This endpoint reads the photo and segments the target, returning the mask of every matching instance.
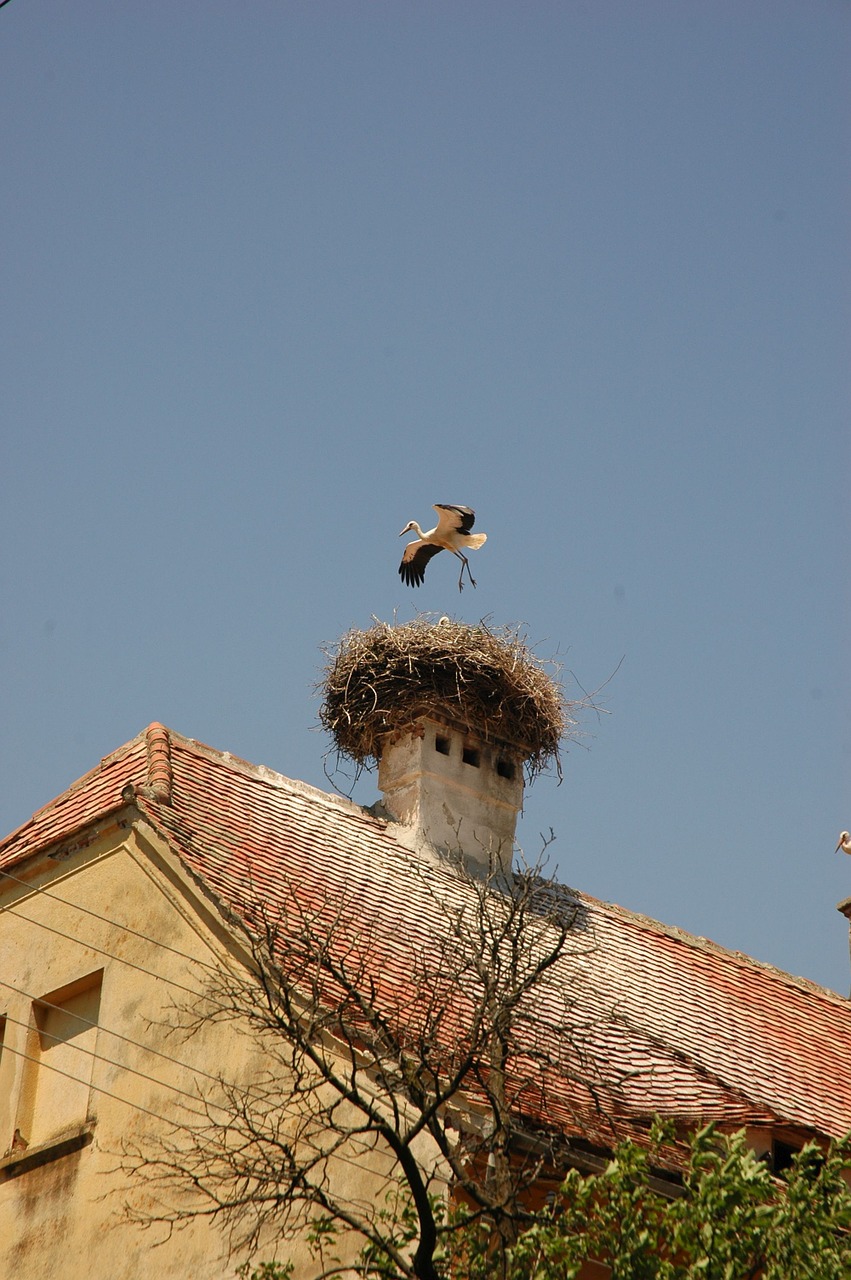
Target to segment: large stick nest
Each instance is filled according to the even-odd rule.
[[[332,734],[338,753],[367,768],[380,758],[382,740],[392,733],[402,731],[424,714],[446,721],[479,738],[512,748],[523,761],[530,779],[554,764],[560,775],[559,745],[573,724],[559,684],[529,648],[519,628],[491,629],[483,623],[473,626],[443,618],[437,621],[426,615],[405,624],[393,626],[380,622],[368,630],[351,629],[328,654],[328,662],[318,688],[325,698],[319,713],[321,725]]]

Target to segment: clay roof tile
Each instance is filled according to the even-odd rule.
[[[540,993],[542,1018],[563,1018],[565,990],[591,1053],[621,1081],[609,1100],[613,1109],[640,1116],[660,1112],[739,1125],[779,1123],[831,1136],[851,1131],[851,1004],[836,993],[628,910],[565,888],[555,891],[558,908],[576,912],[583,945],[562,958]],[[246,912],[252,898],[281,903],[283,884],[297,884],[304,901],[320,904],[336,893],[356,903],[359,920],[374,952],[375,972],[388,991],[405,994],[412,946],[440,924],[434,913],[434,884],[451,879],[438,861],[421,860],[412,876],[412,854],[395,838],[394,827],[352,803],[178,735],[155,723],[92,770],[0,843],[0,867],[9,867],[71,839],[132,799],[161,830],[194,875],[202,879],[227,911]],[[561,1121],[569,1130],[574,1101],[565,1097]]]

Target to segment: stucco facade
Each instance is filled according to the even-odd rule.
[[[200,1219],[170,1233],[158,1224],[145,1228],[127,1219],[156,1212],[156,1190],[147,1179],[122,1170],[122,1153],[137,1147],[149,1151],[157,1135],[180,1139],[180,1124],[195,1122],[198,1094],[216,1095],[215,1076],[247,1089],[265,1066],[262,1051],[246,1026],[206,1022],[189,1037],[174,1033],[204,990],[210,966],[246,963],[239,942],[208,895],[132,805],[90,831],[78,833],[73,851],[34,858],[0,880],[0,916],[4,1014],[0,1058],[0,1132],[12,1138],[0,1160],[0,1275],[35,1280],[129,1280],[153,1272],[164,1280],[201,1276],[208,1280],[230,1280],[244,1255],[215,1223]],[[369,1160],[336,1166],[340,1184],[357,1181],[359,1194],[370,1194]],[[285,1250],[304,1273],[312,1269],[306,1249],[295,1244]]]
[[[152,842],[139,840],[130,811],[115,815],[108,831],[60,861],[42,858],[2,885],[4,978],[9,984],[0,1081],[3,1132],[18,1134],[17,1147],[4,1157],[0,1177],[0,1274],[37,1278],[56,1275],[60,1241],[62,1276],[74,1280],[100,1275],[131,1278],[140,1275],[140,1253],[154,1241],[123,1222],[123,1186],[116,1187],[113,1171],[122,1147],[179,1118],[193,1069],[225,1060],[238,1076],[251,1070],[251,1041],[240,1036],[223,1045],[221,1028],[177,1047],[165,1029],[171,999],[198,986],[200,967],[225,940],[204,911],[196,891]],[[206,1228],[190,1227],[157,1255],[157,1272],[164,1277],[194,1275],[231,1276],[234,1270]]]

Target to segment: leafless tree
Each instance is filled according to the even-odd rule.
[[[247,896],[237,925],[250,963],[218,968],[202,1001],[174,1008],[174,1022],[189,1036],[212,1023],[226,1023],[238,1035],[250,1030],[267,1065],[246,1087],[228,1081],[226,1072],[199,1095],[198,1105],[154,1147],[124,1149],[124,1166],[141,1172],[157,1204],[133,1215],[172,1226],[201,1215],[222,1220],[240,1248],[306,1231],[352,1234],[381,1271],[353,1263],[346,1274],[380,1274],[406,1280],[439,1280],[454,1233],[476,1223],[492,1234],[495,1276],[502,1256],[527,1216],[528,1193],[544,1172],[560,1170],[571,1106],[594,1107],[600,1086],[583,1045],[582,1022],[565,987],[563,962],[594,947],[574,900],[541,873],[541,863],[522,872],[478,878],[458,867],[436,868],[413,859],[406,868],[419,915],[406,921],[406,948],[389,935],[402,924],[386,917],[365,920],[363,906],[344,891],[308,894],[302,885],[283,884],[273,903]]]

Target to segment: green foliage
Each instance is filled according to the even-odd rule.
[[[810,1143],[794,1158],[791,1168],[780,1179],[748,1148],[744,1132],[722,1136],[711,1125],[693,1135],[681,1181],[673,1180],[663,1194],[659,1170],[670,1133],[657,1124],[646,1147],[627,1141],[617,1147],[603,1172],[587,1175],[570,1170],[554,1205],[531,1218],[530,1225],[506,1252],[484,1218],[468,1222],[463,1212],[448,1217],[435,1205],[436,1216],[448,1230],[448,1250],[434,1260],[437,1277],[453,1280],[578,1280],[584,1262],[605,1261],[614,1280],[851,1280],[851,1191],[842,1174],[851,1171],[851,1139],[834,1143],[827,1152]],[[418,1235],[418,1218],[402,1188],[390,1195],[381,1210],[382,1238],[367,1243],[353,1265],[331,1272],[325,1259],[316,1274],[336,1280],[407,1280],[417,1274],[409,1261]],[[311,1246],[318,1262],[340,1230],[330,1219],[317,1221],[311,1229]],[[256,1271],[239,1270],[243,1280],[290,1280],[290,1264],[263,1264]]]
[[[293,1264],[289,1262],[282,1264],[275,1262],[264,1262],[252,1269],[250,1263],[246,1262],[239,1267],[236,1273],[240,1280],[290,1280],[293,1272]]]
[[[539,1216],[510,1253],[508,1280],[577,1280],[583,1261],[594,1259],[607,1262],[614,1280],[783,1280],[845,1280],[851,1277],[851,1192],[841,1174],[851,1163],[851,1148],[847,1142],[836,1143],[826,1155],[813,1143],[804,1148],[781,1183],[747,1146],[744,1132],[723,1137],[710,1126],[694,1135],[680,1193],[670,1197],[659,1193],[652,1171],[666,1135],[657,1128],[649,1151],[630,1142],[620,1144],[604,1172],[586,1177],[572,1170],[564,1183],[561,1201]]]

